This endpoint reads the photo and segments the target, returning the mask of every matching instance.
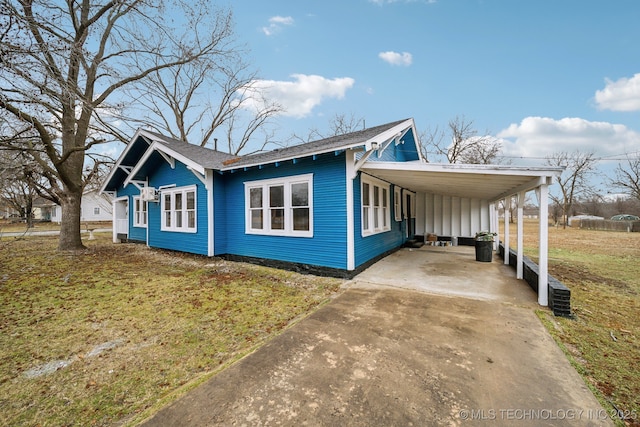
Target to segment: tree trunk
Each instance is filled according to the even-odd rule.
[[[80,227],[81,207],[82,190],[75,191],[65,188],[65,192],[60,199],[62,212],[61,219],[61,226],[59,240],[58,250],[63,251],[73,251],[85,249],[81,239]]]
[[[34,226],[33,204],[33,199],[30,197],[28,197],[26,203],[25,213],[26,225],[28,229],[33,228]]]

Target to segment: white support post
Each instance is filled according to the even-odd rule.
[[[347,150],[346,153],[346,195],[347,233],[347,249],[347,270],[351,271],[355,269],[355,233],[354,214],[355,214],[353,185],[357,172],[355,165],[355,154],[353,150]]]
[[[510,239],[509,220],[511,205],[511,196],[505,198],[504,203],[504,258],[504,264],[509,266],[509,260],[510,242],[509,244]]]
[[[119,239],[117,239],[118,230],[117,221],[118,220],[117,213],[117,206],[118,202],[114,196],[114,198],[112,202],[112,242],[115,243],[119,243]]]
[[[493,250],[495,251],[497,247],[499,240],[499,229],[495,226],[496,222],[495,219],[497,216],[496,212],[495,203],[491,203],[490,205],[489,203],[489,232],[494,233],[496,233],[496,237],[495,241],[493,245]]]
[[[548,184],[544,183],[539,188],[539,261],[538,295],[538,303],[542,306],[548,306]]]
[[[495,242],[494,243],[494,249],[496,252],[498,251],[500,238],[499,231],[499,207],[497,204],[493,204],[493,214],[492,218],[493,222],[493,229],[497,234],[497,238]]]
[[[523,279],[523,214],[523,210],[525,201],[526,193],[524,192],[520,192],[517,197],[517,256],[516,275],[517,279]]]
[[[208,169],[205,173],[206,182],[207,206],[208,230],[208,237],[207,235],[208,245],[207,253],[209,257],[215,256],[215,228],[216,224],[215,219],[214,190],[214,172]]]

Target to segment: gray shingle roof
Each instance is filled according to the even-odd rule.
[[[163,135],[158,133],[147,130],[143,131],[155,140],[193,161],[201,165],[206,169],[225,170],[235,169],[241,167],[272,163],[294,158],[299,158],[315,154],[319,154],[358,146],[379,134],[407,120],[405,119],[342,135],[335,136],[311,142],[245,156],[238,156],[186,143]]]
[[[196,163],[201,165],[207,169],[221,170],[224,166],[224,162],[233,159],[237,158],[237,156],[184,142],[152,131],[144,130],[146,134],[152,135],[154,140],[159,142]]]
[[[240,157],[236,157],[236,161],[231,163],[229,162],[225,169],[232,169],[252,165],[271,163],[288,159],[304,157],[309,155],[329,152],[357,146],[364,143],[371,138],[407,120],[405,119],[389,123],[342,135],[335,136],[311,142],[288,147],[271,151],[254,154]]]

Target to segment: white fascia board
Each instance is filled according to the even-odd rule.
[[[124,149],[116,161],[110,172],[104,181],[100,189],[100,193],[104,192],[106,186],[110,181],[115,173],[121,165],[122,161],[129,151],[134,144],[133,144],[137,139],[145,134],[145,139],[150,145],[151,143],[150,138],[146,135],[144,129],[138,128],[134,135],[126,145]]]
[[[246,168],[254,167],[269,163],[284,162],[290,161],[304,157],[311,157],[315,155],[319,155],[344,150],[352,150],[361,147],[366,151],[370,151],[372,149],[371,144],[373,142],[377,142],[381,144],[398,135],[403,133],[405,129],[412,128],[415,136],[416,134],[415,127],[413,119],[409,119],[377,135],[368,140],[342,146],[325,149],[312,152],[302,155],[294,155],[283,157],[265,162],[260,162],[245,164],[238,166],[231,164],[220,171],[227,171]],[[420,150],[418,149],[418,153],[420,154]]]
[[[164,153],[174,159],[179,161],[188,167],[189,169],[197,172],[204,176],[206,172],[205,168],[200,164],[180,154],[168,147],[159,143],[157,146],[158,151]]]
[[[559,167],[532,167],[493,165],[444,164],[428,163],[423,163],[419,161],[410,161],[408,162],[367,162],[364,168],[368,169],[385,170],[394,170],[434,172],[449,172],[475,174],[496,175],[510,175],[540,177],[552,177],[559,176],[565,168]]]
[[[391,140],[400,135],[408,129],[413,128],[415,136],[415,127],[413,119],[409,119],[371,138],[364,142],[365,150],[368,151],[372,149],[372,143],[378,143],[379,147],[386,142]]]
[[[205,168],[201,165],[176,152],[158,141],[154,141],[139,160],[125,181],[124,186],[132,182],[132,178],[142,167],[153,153],[154,151],[158,151],[167,162],[171,164],[167,157],[177,160],[186,165],[188,169],[197,172],[204,177],[205,173]]]
[[[536,189],[542,185],[552,185],[552,178],[549,176],[539,176],[534,178],[530,181],[517,187],[510,190],[501,194],[490,202],[497,202],[504,199],[518,194],[524,192],[530,191]]]

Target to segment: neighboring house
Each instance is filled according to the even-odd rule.
[[[41,197],[36,197],[33,202],[32,216],[34,220],[39,221],[52,221],[52,215],[56,208],[55,203]]]
[[[99,222],[105,222],[112,221],[113,215],[113,197],[108,193],[102,193],[98,190],[91,190],[83,193],[81,203],[81,217],[80,219],[82,223]],[[62,208],[58,205],[51,206],[50,218],[52,222],[60,223],[62,216]]]
[[[497,230],[496,202],[510,196],[537,189],[543,193],[541,209],[547,209],[546,188],[560,168],[520,168],[508,166],[429,164],[421,156],[413,119],[407,119],[339,136],[253,155],[235,156],[175,140],[147,130],[138,130],[117,161],[101,189],[114,197],[113,218],[114,241],[139,241],[153,247],[269,264],[305,271],[349,277],[412,239],[432,233],[445,237],[459,236],[471,238],[479,230]]]

